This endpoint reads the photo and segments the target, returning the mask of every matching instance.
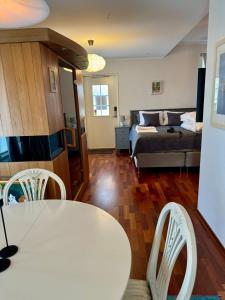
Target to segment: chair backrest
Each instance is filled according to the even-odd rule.
[[[63,182],[59,176],[48,170],[35,168],[36,169],[27,169],[20,172],[16,174],[12,177],[9,180],[6,184],[3,190],[3,201],[6,206],[9,203],[8,198],[9,189],[15,181],[19,181],[20,184],[24,194],[26,201],[43,200],[44,198],[45,192],[48,180],[50,178],[54,179],[58,184],[60,189],[61,195],[61,199],[64,200],[66,199],[66,190]]]
[[[176,299],[179,300],[189,300],[191,296],[196,276],[197,260],[197,253],[195,235],[191,220],[186,210],[181,205],[171,202],[164,207],[159,217],[154,238],[150,257],[148,265],[147,276],[147,280],[150,286],[153,300],[166,300],[167,296],[170,279],[172,274],[173,268],[181,250],[186,244],[187,252],[187,263],[185,276],[179,293]],[[164,224],[168,215],[170,215],[163,255],[162,258],[158,273],[157,272],[157,263]]]

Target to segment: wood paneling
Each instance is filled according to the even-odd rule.
[[[10,177],[23,170],[30,168],[40,168],[47,169],[51,171],[53,171],[53,163],[50,161],[38,161],[36,162],[19,162],[1,163],[0,166],[0,178],[4,178]]]
[[[1,136],[6,135],[13,135],[13,131],[12,127],[10,111],[8,99],[6,89],[4,74],[3,66],[2,62],[1,47],[0,48],[0,134]]]
[[[88,153],[87,142],[87,138],[86,133],[85,133],[81,135],[81,156],[82,160],[83,174],[83,180],[84,182],[88,182],[89,180],[89,168]]]
[[[132,263],[131,278],[142,279],[146,279],[147,264],[158,218],[162,208],[167,203],[173,201],[179,203],[185,207],[190,215],[194,226],[197,241],[198,259],[197,275],[193,294],[208,295],[222,295],[225,300],[225,258],[224,253],[209,231],[202,222],[197,210],[198,182],[199,178],[197,170],[190,170],[188,177],[185,171],[180,174],[178,169],[150,169],[141,172],[141,177],[138,178],[133,165],[128,155],[103,154],[105,155],[94,154],[89,156],[90,162],[90,180],[88,188],[82,198],[83,201],[101,208],[108,212],[118,220],[126,232],[130,241],[132,252]],[[171,280],[169,292],[176,295],[182,282],[183,274],[186,268],[185,251],[180,256]]]
[[[53,52],[45,46],[40,44],[41,54],[42,68],[42,72],[41,77],[43,75],[46,100],[46,104],[47,108],[49,129],[50,134],[58,131],[64,129],[64,120],[62,103],[60,87],[59,79],[58,60],[58,56]],[[51,92],[49,72],[49,68],[54,70],[56,86],[56,92]]]
[[[40,75],[41,73],[41,64],[40,45],[37,43],[23,43],[21,45],[23,52],[24,60],[26,61],[25,66],[25,70],[29,100],[29,104],[28,102],[30,113],[32,119],[34,135],[39,135],[40,133],[45,134],[49,133],[48,132],[47,115],[47,111],[45,103],[45,98],[43,80]]]
[[[79,137],[80,143],[80,148],[82,164],[82,182],[78,192],[77,193],[74,200],[78,200],[82,198],[83,193],[84,193],[89,180],[89,163],[88,158],[87,137],[85,131],[85,103],[83,85],[83,79],[82,72],[79,70],[75,70],[74,78],[75,80],[74,91],[75,95],[76,109],[78,126],[78,130],[80,133]]]
[[[71,199],[71,191],[69,173],[69,168],[68,163],[67,152],[66,150],[63,152],[57,157],[52,161],[47,161],[27,162],[23,162],[1,163],[0,166],[0,177],[1,179],[10,177],[23,170],[30,168],[39,168],[46,169],[55,173],[62,179],[65,185],[67,192],[67,199]],[[58,198],[59,196],[59,191],[57,187],[53,181],[49,181],[51,182],[48,185],[48,197],[52,198]]]
[[[7,99],[8,103],[8,107],[10,110],[10,117],[13,134],[14,135],[22,135],[24,134],[23,129],[22,119],[21,115],[22,103],[20,103],[20,97],[18,97],[18,93],[16,80],[15,73],[16,72],[15,67],[13,61],[13,50],[11,46],[12,45],[5,44],[0,46],[0,53],[2,61],[2,65],[3,69],[5,86],[7,95]]]
[[[59,79],[59,73],[58,69],[59,59],[57,54],[44,45],[38,42],[21,42],[26,40],[26,35],[25,31],[18,31],[19,35],[18,40],[12,31],[13,38],[7,43],[1,45],[2,37],[0,35],[0,136],[26,136],[49,135],[64,129],[64,120]],[[0,177],[9,177],[21,170],[28,168],[35,167],[45,168],[51,170],[64,179],[66,185],[68,197],[71,198],[71,191],[69,177],[69,170],[67,152],[66,151],[51,162],[30,162],[8,163],[1,163],[0,172]],[[78,72],[78,100],[83,105],[81,109],[84,120],[84,113],[83,109],[84,105],[83,89],[82,84],[82,74]],[[82,148],[82,158],[84,162],[85,178],[86,183],[88,180],[88,165],[86,148]],[[49,71],[51,67],[54,72],[56,87],[55,91],[51,90]],[[42,34],[47,33],[41,30],[36,32]],[[14,42],[21,39],[19,44]],[[85,140],[83,147],[86,147]],[[4,36],[6,41],[7,34]],[[23,37],[22,32],[25,34]]]
[[[36,113],[37,119],[35,123],[35,133],[39,132],[42,127],[42,132],[46,131],[48,135],[49,133],[49,127],[47,115],[48,113],[46,105],[46,103],[48,95],[45,94],[44,83],[45,78],[43,78],[42,64],[42,60],[40,48],[41,47],[40,43],[30,43],[31,52],[33,60],[33,68],[35,87],[36,97],[29,102],[31,102],[31,106],[33,106],[34,102],[36,102]],[[41,128],[38,127],[38,122],[42,124]],[[40,114],[41,110],[43,110],[43,118]],[[29,81],[28,86],[31,85]]]
[[[0,92],[1,98],[0,105],[1,135],[6,136],[40,135],[49,134],[47,112],[45,102],[45,96],[43,86],[42,70],[41,65],[40,47],[39,43],[25,43],[21,44],[0,44]]]
[[[89,166],[88,153],[87,142],[87,138],[86,133],[83,133],[81,136],[81,150],[82,168],[82,175],[83,179],[80,188],[75,197],[75,200],[81,200],[84,193],[88,184],[89,180]]]
[[[8,44],[11,43],[36,42],[41,42],[44,44],[74,66],[80,69],[86,69],[88,65],[87,53],[85,49],[75,42],[60,34],[50,29],[46,28],[27,28],[25,29],[19,29],[7,30],[1,31],[0,39],[0,43]]]
[[[67,151],[65,151],[53,160],[52,164],[54,172],[55,173],[63,180],[66,187],[67,193],[67,199],[71,199],[72,195],[71,194],[70,175],[69,171],[68,158]]]
[[[4,178],[5,177],[7,178],[11,176],[11,173],[9,167],[9,163],[0,163],[0,179]]]
[[[56,54],[40,43],[34,42],[34,43],[0,44],[0,95],[1,99],[0,104],[0,136],[46,135],[54,133],[64,128],[64,123],[61,96],[59,83],[58,64],[58,58]],[[49,67],[54,68],[57,88],[56,92],[50,92]]]
[[[20,44],[12,44],[11,47],[13,67],[14,71],[16,69],[15,75],[15,79],[16,87],[17,88],[13,87],[17,93],[15,95],[15,99],[17,103],[17,98],[19,99],[18,103],[20,103],[20,113],[23,130],[23,134],[20,135],[34,135],[34,131],[33,120],[32,116],[30,112],[30,104],[29,91],[27,78],[25,70],[25,65],[23,49]],[[9,84],[11,84],[11,80],[8,80]]]

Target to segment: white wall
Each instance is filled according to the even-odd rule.
[[[133,109],[169,108],[188,107],[195,107],[196,103],[197,70],[199,62],[200,52],[206,52],[206,46],[194,45],[179,45],[166,57],[162,59],[107,59],[105,69],[97,74],[117,74],[119,78],[119,108],[120,114],[129,116],[129,111]],[[151,95],[151,83],[155,80],[164,80],[164,91],[162,95],[155,96]]]
[[[207,67],[204,114],[204,123],[205,123],[203,135],[202,154],[200,177],[199,197],[198,208],[201,213],[204,217],[221,242],[225,247],[225,130],[221,129],[213,128],[210,121],[211,115],[211,110],[212,92],[214,72],[215,56],[215,44],[222,39],[225,38],[225,0],[211,0],[209,16],[209,27],[207,59]]]

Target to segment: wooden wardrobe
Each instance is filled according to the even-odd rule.
[[[0,179],[8,178],[23,169],[40,167],[51,170],[62,178],[66,186],[68,199],[81,199],[89,179],[89,171],[85,125],[85,109],[82,76],[81,70],[86,68],[88,64],[87,53],[81,46],[56,32],[45,28],[32,29],[0,30],[0,146]],[[76,106],[77,129],[74,133],[79,144],[81,180],[75,194],[72,197],[67,141],[65,130],[65,121],[62,102],[59,73],[59,68],[62,62],[72,69],[74,81],[74,99]],[[48,197],[57,198],[58,192],[53,182],[49,182]]]

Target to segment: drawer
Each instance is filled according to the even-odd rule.
[[[130,148],[129,135],[130,128],[128,127],[117,127],[115,128],[116,136],[116,148],[119,149],[128,149]]]
[[[117,136],[116,140],[118,144],[119,143],[128,143],[129,139],[129,137],[127,136]]]
[[[129,127],[118,127],[120,128],[116,128],[116,134],[121,135],[121,134],[126,135],[130,134],[129,133],[129,129],[130,131]]]
[[[129,135],[127,134],[117,134],[116,137],[117,139],[124,140],[128,140],[129,139]]]

